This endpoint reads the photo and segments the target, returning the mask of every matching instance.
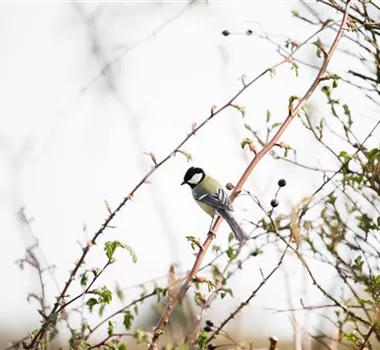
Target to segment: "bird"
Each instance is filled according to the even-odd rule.
[[[217,180],[206,174],[202,168],[196,167],[190,167],[185,173],[182,185],[188,184],[192,190],[193,197],[199,206],[209,215],[214,218],[216,214],[220,215],[229,225],[236,239],[241,243],[245,243],[249,238],[249,237],[236,220],[232,214],[233,206],[229,196]]]

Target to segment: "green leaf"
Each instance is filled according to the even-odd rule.
[[[314,45],[317,47],[317,51],[316,53],[318,58],[320,58],[322,53],[323,52],[324,52],[323,44],[322,43],[319,37],[318,36],[317,40],[312,43]]]
[[[206,332],[202,330],[198,337],[197,342],[199,349],[202,350],[206,349],[207,342],[208,336]]]
[[[108,336],[110,336],[111,337],[114,333],[114,323],[111,321],[109,321],[108,324],[107,333],[108,331]]]
[[[119,284],[120,283],[116,283],[116,287],[115,289],[117,296],[122,303],[124,300],[124,293]]]
[[[350,332],[351,333],[345,333],[343,334],[343,338],[351,342],[352,342],[356,343],[360,338],[356,335],[354,333]]]
[[[282,125],[282,123],[280,122],[276,122],[272,124],[271,129],[273,129]]]
[[[329,86],[326,85],[322,87],[321,90],[327,97],[330,97],[331,95],[331,90]]]
[[[132,258],[133,263],[136,263],[137,261],[137,256],[132,248],[128,245],[119,241],[115,240],[116,241],[109,241],[105,243],[104,248],[104,249],[109,260],[111,260],[117,248],[119,248],[126,249],[130,254],[130,255]]]
[[[100,302],[106,304],[110,304],[112,300],[112,292],[105,286],[103,286],[100,291],[97,292],[97,293],[100,297]]]
[[[97,303],[98,305],[98,303],[97,299],[93,298],[90,298],[86,303],[86,304],[89,308],[89,311],[92,312],[93,308]]]
[[[214,244],[211,249],[212,249],[212,253],[213,251],[216,255],[217,254],[220,252],[221,248],[219,245],[216,245]],[[378,219],[380,222],[380,217]]]
[[[267,110],[266,113],[266,122],[268,123],[269,122],[271,117],[271,113],[270,110]]]
[[[194,298],[197,305],[201,307],[203,307],[205,305],[206,301],[206,297],[200,292],[195,292]]]
[[[116,241],[111,241],[105,242],[104,249],[109,260],[111,260],[112,259],[115,252],[118,247],[125,248],[125,244],[124,244],[119,241],[115,240]]]
[[[228,256],[229,260],[234,260],[237,256],[237,251],[235,250],[231,247],[229,247],[226,252],[227,256]]]
[[[125,328],[127,331],[131,329],[134,318],[134,316],[128,309],[124,314],[123,324]]]
[[[380,286],[380,275],[377,275],[375,278],[375,284],[378,286]]]
[[[132,259],[133,263],[137,263],[138,258],[137,257],[136,253],[134,251],[131,246],[127,245],[126,244],[124,248],[129,252],[129,253]]]
[[[228,293],[232,298],[233,296],[233,292],[231,288],[222,288],[220,291],[221,300],[222,299],[224,299],[227,295]]]
[[[88,282],[87,271],[85,271],[81,276],[80,283],[82,287],[86,287],[86,286]]]
[[[247,144],[249,147],[251,140],[248,138],[244,138],[246,139],[243,139],[240,143],[241,148],[244,149]]]
[[[363,261],[361,256],[359,256],[354,260],[354,264],[352,266],[353,270],[354,270],[361,273],[363,268],[364,261]]]
[[[295,95],[291,95],[289,98],[289,106],[290,106],[292,105],[294,101],[299,100],[299,97]]]
[[[292,64],[291,70],[294,70],[295,72],[296,77],[299,77],[299,67],[294,61]]]

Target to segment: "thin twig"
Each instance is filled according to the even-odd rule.
[[[134,300],[127,305],[118,310],[112,314],[108,316],[91,329],[89,333],[86,337],[85,339],[87,339],[101,326],[105,323],[113,318],[117,315],[124,312],[134,305],[139,303],[157,294],[158,293],[156,289],[155,289],[150,293],[139,298]]]

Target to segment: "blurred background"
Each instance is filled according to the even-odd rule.
[[[0,44],[0,95],[0,214],[2,231],[0,235],[0,342],[4,346],[39,327],[41,318],[36,300],[29,293],[41,294],[38,273],[27,266],[23,271],[16,263],[37,240],[40,261],[47,266],[55,266],[46,277],[45,289],[47,304],[53,304],[81,253],[81,247],[89,241],[108,215],[107,206],[114,209],[152,167],[151,151],[159,161],[173,150],[190,131],[194,123],[199,124],[207,117],[213,105],[222,106],[242,87],[241,75],[248,80],[281,60],[277,46],[289,39],[302,43],[317,29],[295,18],[291,11],[303,11],[306,7],[300,1],[202,2],[78,2],[63,3],[25,2],[1,3],[0,8]],[[210,221],[194,203],[189,189],[179,186],[188,166],[200,166],[223,184],[236,182],[252,158],[252,152],[240,147],[241,140],[248,136],[247,123],[256,130],[265,129],[267,109],[274,123],[286,119],[289,95],[303,95],[317,72],[304,67],[298,78],[288,64],[277,69],[274,78],[266,75],[246,91],[237,101],[247,111],[244,119],[236,109],[227,109],[197,133],[182,149],[191,154],[191,162],[179,153],[157,171],[118,214],[111,229],[107,229],[86,259],[87,268],[102,267],[106,261],[103,246],[106,241],[119,240],[130,245],[139,259],[135,265],[127,253],[116,251],[116,261],[97,282],[112,289],[119,285],[129,302],[140,296],[142,283],[149,292],[156,285],[166,285],[169,268],[173,263],[178,274],[183,274],[191,268],[195,256],[185,236],[205,237]],[[299,261],[289,256],[274,279],[269,280],[252,301],[227,328],[241,339],[265,339],[274,334],[285,342],[292,340],[291,314],[272,311],[299,306],[300,299],[309,304],[324,303],[324,297],[312,285]],[[286,214],[323,183],[323,174],[302,169],[268,156],[262,160],[244,188],[256,195],[267,211],[278,187],[276,182],[283,177],[289,184],[280,191],[278,212]],[[215,302],[207,313],[207,319],[222,320],[262,281],[261,271],[268,273],[278,261],[281,252],[273,245],[262,254],[248,261],[243,270],[235,274],[229,283],[235,295]],[[296,119],[281,139],[297,151],[297,159],[312,166],[336,169],[337,163],[304,129]],[[354,93],[351,86],[341,86],[339,94],[350,101],[351,114],[361,114],[357,135],[362,140],[378,117],[379,110]],[[240,196],[235,203],[236,216],[249,233],[255,227],[250,225],[263,215],[250,198]],[[150,332],[164,306],[156,300],[149,300],[141,306],[136,325]],[[341,51],[351,49],[347,39],[328,69],[342,75],[353,66],[352,59]],[[334,277],[328,266],[312,260],[310,264],[320,284],[334,288]],[[298,57],[313,65],[321,65],[311,42],[301,50]],[[309,2],[311,7],[322,16],[341,20],[341,14],[319,3]],[[320,92],[309,101],[317,117],[329,110]],[[320,320],[316,315],[299,314],[297,323],[316,327]],[[228,227],[223,223],[214,243],[227,248]],[[332,43],[334,32],[324,32],[320,35],[324,42]],[[70,315],[71,324],[80,324],[79,312]],[[257,248],[259,241],[252,241],[244,249],[248,252]],[[72,297],[82,289],[77,281],[69,293]],[[107,313],[120,308],[121,302],[115,299]],[[86,316],[90,324],[99,318],[97,312]],[[69,331],[63,327],[59,337],[66,337]],[[105,328],[94,339],[103,337]],[[205,263],[215,257],[210,253]],[[227,29],[231,35],[221,35]]]

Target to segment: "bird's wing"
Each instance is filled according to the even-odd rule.
[[[217,192],[216,192],[205,194],[195,197],[195,199],[216,209],[233,210],[232,204],[228,195],[222,188],[219,188]]]

